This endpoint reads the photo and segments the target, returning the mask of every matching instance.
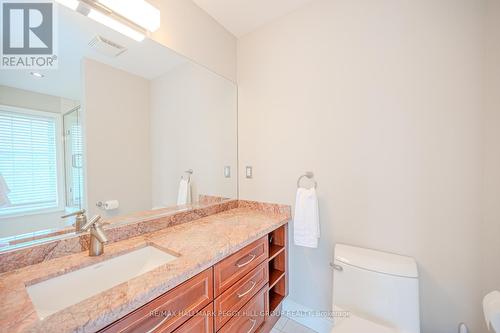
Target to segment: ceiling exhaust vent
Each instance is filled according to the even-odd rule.
[[[128,49],[120,45],[101,36],[96,36],[87,44],[93,49],[99,53],[111,57],[117,57]]]

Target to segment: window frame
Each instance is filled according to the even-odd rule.
[[[51,213],[59,211],[63,212],[65,211],[64,188],[65,181],[64,176],[64,157],[62,137],[62,114],[60,113],[8,105],[0,104],[0,111],[4,111],[8,113],[14,113],[25,115],[39,116],[54,119],[55,126],[56,150],[56,188],[57,206],[48,208],[36,209],[23,212],[19,212],[7,214],[0,214],[0,220],[16,217],[42,214],[47,213]]]

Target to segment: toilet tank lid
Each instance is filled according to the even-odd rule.
[[[415,260],[411,257],[399,255],[373,250],[351,246],[343,244],[337,244],[335,247],[335,260],[339,261],[343,263],[363,269],[385,274],[402,277],[417,278],[418,274],[417,266]]]

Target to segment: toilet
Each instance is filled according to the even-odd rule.
[[[419,296],[419,285],[417,265],[414,258],[341,244],[337,244],[335,248],[333,297],[334,310],[337,314],[334,319],[335,324],[332,333],[357,333],[361,332],[378,333],[420,333]]]

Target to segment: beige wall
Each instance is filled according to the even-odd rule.
[[[329,310],[331,305],[332,273],[329,266],[335,241],[413,256],[418,261],[420,274],[422,332],[456,332],[458,323],[465,320],[474,333],[481,331],[480,287],[479,283],[481,162],[482,144],[481,122],[482,92],[482,2],[466,0],[379,1],[319,0],[242,38],[238,47],[240,198],[293,204],[297,177],[307,170],[314,171],[319,185],[322,236],[319,249],[313,250],[291,246],[291,281],[290,298],[313,309]],[[243,178],[245,165],[254,166],[254,179]]]
[[[221,25],[205,12],[196,5],[190,0],[151,0],[149,1],[161,11],[161,27],[157,32],[153,33],[152,38],[160,43],[231,80],[236,82],[236,38]]]
[[[484,199],[484,208],[483,249],[482,258],[484,279],[483,284],[484,288],[483,295],[495,289],[500,291],[500,242],[498,238],[500,234],[500,2],[496,0],[488,0],[486,39],[486,58],[485,75],[486,81],[485,146]]]
[[[84,104],[82,109],[86,160],[86,188],[87,206],[91,214],[98,213],[104,217],[108,216],[121,215],[151,208],[151,163],[150,140],[149,91],[149,81],[142,78],[86,58],[83,62],[84,70]],[[98,210],[95,205],[97,201],[114,200],[119,200],[120,206],[119,210],[108,211]]]
[[[237,197],[237,150],[236,117],[237,97],[235,84],[197,65],[186,63],[170,71],[161,77],[151,81],[151,133],[152,155],[153,207],[170,206],[176,204],[180,176],[188,169],[193,169],[192,184],[194,202],[198,198],[198,194],[212,195],[233,198]],[[230,166],[232,171],[231,178],[224,178],[223,169],[225,165]]]

